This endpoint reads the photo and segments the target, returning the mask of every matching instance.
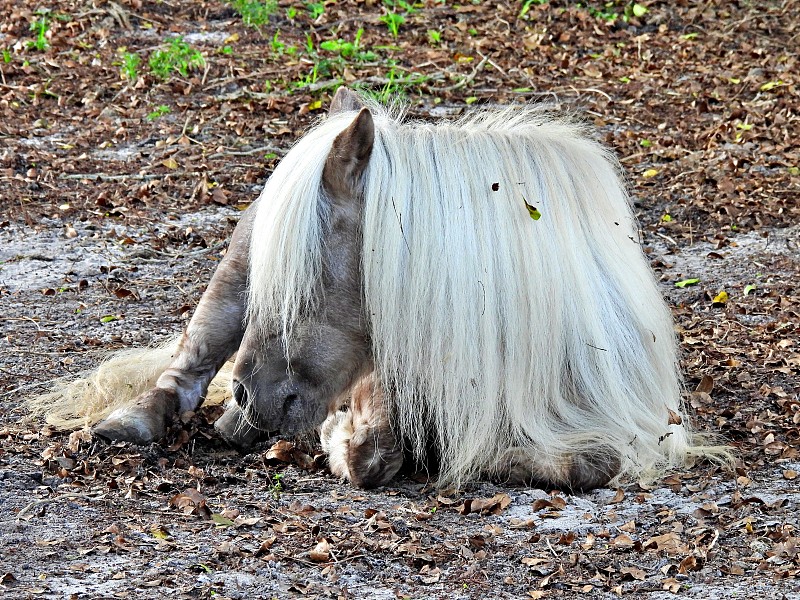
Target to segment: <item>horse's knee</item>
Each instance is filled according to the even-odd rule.
[[[157,441],[165,435],[168,422],[178,411],[179,401],[175,392],[158,388],[154,388],[139,396],[132,405],[123,407],[116,410],[93,428],[93,432],[96,436],[111,441],[125,441],[142,445]]]

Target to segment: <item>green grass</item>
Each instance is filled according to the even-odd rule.
[[[312,20],[316,20],[324,14],[325,9],[324,2],[307,2],[305,5],[311,19]]]
[[[122,55],[122,60],[120,68],[121,76],[130,81],[135,81],[138,77],[138,67],[141,61],[139,54],[125,52]]]
[[[177,73],[184,77],[188,77],[190,72],[205,66],[205,60],[200,52],[192,48],[179,36],[171,40],[166,50],[158,50],[151,54],[149,61],[149,67],[154,76],[163,80],[168,79],[172,74]]]
[[[394,99],[402,99],[406,97],[411,90],[416,89],[430,79],[428,76],[417,73],[413,73],[404,71],[392,63],[389,69],[384,76],[386,82],[381,86],[373,87],[357,84],[353,87],[382,104],[386,104]]]
[[[327,40],[320,43],[320,49],[339,55],[342,59],[349,60],[354,60],[358,62],[366,62],[375,60],[377,56],[374,52],[367,50],[363,50],[360,45],[360,41],[364,31],[361,27],[357,32],[352,42],[340,39],[336,40]]]
[[[393,37],[397,38],[399,35],[399,31],[402,24],[405,23],[405,17],[401,14],[390,11],[380,17],[380,21],[386,25]]]
[[[50,45],[46,36],[49,29],[48,11],[41,10],[35,13],[40,17],[33,22],[32,21],[29,30],[36,33],[36,39],[26,43],[26,47],[29,49],[34,49],[42,52],[48,49]]]
[[[151,112],[146,116],[146,120],[151,122],[169,113],[170,113],[170,108],[166,105],[160,105]]]
[[[277,12],[278,8],[277,0],[229,0],[228,4],[241,16],[245,25],[257,28],[267,24],[271,16]]]

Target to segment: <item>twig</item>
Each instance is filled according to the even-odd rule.
[[[204,173],[197,171],[185,171],[160,174],[130,174],[110,175],[101,173],[65,174],[60,174],[59,179],[77,180],[86,179],[93,181],[117,181],[129,179],[134,180],[145,181],[170,177],[183,176],[202,176]]]
[[[677,242],[671,237],[666,235],[659,232],[654,232],[657,236],[662,238],[666,240],[676,246],[678,246]]]
[[[577,88],[572,86],[568,86],[575,92],[592,92],[596,94],[600,94],[602,96],[611,103],[612,97],[607,94],[603,91],[596,88]]]
[[[478,54],[485,60],[494,68],[504,76],[508,76],[507,72],[499,66],[487,56],[482,53],[478,50]]]
[[[430,88],[436,92],[445,91],[451,91],[459,89],[466,86],[474,80],[478,72],[482,70],[489,59],[484,56],[480,62],[476,66],[470,74],[455,84],[453,85],[440,88]]]
[[[280,155],[282,155],[284,151],[276,147],[269,145],[249,150],[241,151],[224,151],[211,154],[206,157],[208,159],[220,158],[226,156],[246,156],[256,154],[267,151]]]
[[[18,522],[23,518],[26,513],[31,511],[33,508],[51,503],[58,500],[67,499],[76,499],[80,498],[91,501],[98,501],[105,500],[105,496],[93,496],[83,493],[68,493],[62,495],[36,500],[25,506],[16,516]]]

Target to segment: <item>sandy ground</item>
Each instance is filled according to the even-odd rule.
[[[799,461],[781,460],[733,475],[705,465],[670,477],[650,489],[598,490],[583,497],[481,484],[443,495],[406,475],[382,490],[364,492],[339,483],[324,470],[309,471],[268,458],[267,449],[242,457],[214,439],[209,423],[218,413],[202,413],[172,448],[113,446],[52,431],[26,419],[20,400],[40,383],[91,364],[97,356],[89,349],[152,343],[179,331],[218,259],[237,210],[216,208],[143,226],[66,227],[59,220],[34,228],[14,224],[0,229],[0,311],[5,331],[0,369],[5,376],[14,372],[16,385],[3,395],[0,431],[0,573],[3,598],[209,597],[246,598],[505,598],[538,597],[733,598],[800,598],[794,538],[800,512],[800,491],[791,473],[800,471]],[[753,277],[753,263],[784,262],[769,275],[778,281],[797,276],[796,230],[775,230],[767,238],[753,233],[739,236],[722,258],[707,258],[714,245],[704,241],[678,250],[660,236],[653,239],[654,256],[663,257],[664,291],[678,302],[684,292],[669,283],[692,275],[715,287],[740,288]],[[196,502],[180,503],[188,488]],[[468,508],[485,499],[483,513]],[[118,298],[119,288],[132,292]]]

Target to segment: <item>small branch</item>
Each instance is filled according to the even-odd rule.
[[[677,242],[671,237],[666,235],[659,232],[652,232],[656,235],[669,242],[676,246],[678,246]]]
[[[79,498],[91,501],[98,501],[105,500],[105,496],[92,496],[82,493],[68,493],[62,495],[33,501],[24,507],[16,516],[17,522],[21,521],[24,516],[33,509],[62,499],[77,499]]]
[[[129,174],[111,175],[100,173],[66,174],[60,174],[58,179],[76,180],[87,179],[93,181],[114,181],[127,180],[146,181],[171,177],[182,176],[202,176],[203,172],[193,171],[191,172],[185,171],[183,172],[178,172],[159,174]]]
[[[224,151],[211,154],[206,157],[208,159],[220,158],[226,156],[246,156],[256,154],[263,152],[272,152],[280,156],[284,154],[283,150],[270,145],[248,150],[238,151]]]
[[[485,55],[469,75],[465,77],[455,84],[453,85],[440,88],[430,88],[436,92],[447,91],[453,91],[464,87],[473,81],[478,73],[482,70],[489,60]]]

